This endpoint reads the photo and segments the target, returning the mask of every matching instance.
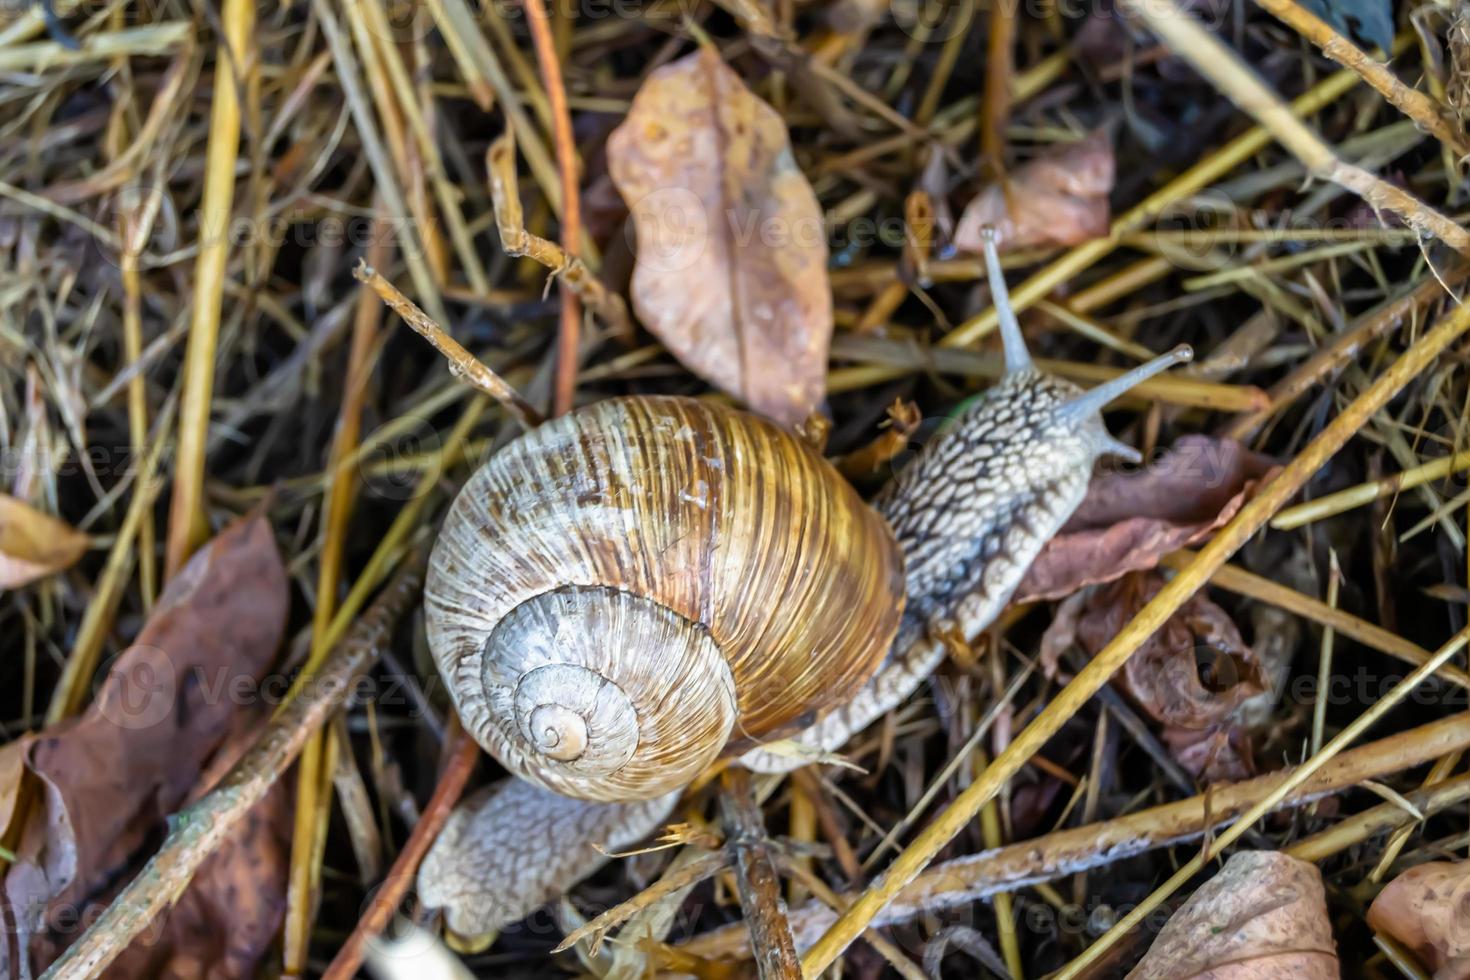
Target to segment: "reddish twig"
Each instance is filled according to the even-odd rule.
[[[369,907],[324,974],[324,980],[347,980],[355,975],[362,961],[367,943],[385,929],[416,876],[418,867],[443,828],[463,792],[480,754],[478,743],[461,729],[439,781],[420,818],[373,898]]]
[[[525,0],[528,23],[553,119],[555,152],[560,173],[563,208],[561,227],[562,245],[568,255],[576,259],[580,253],[580,207],[576,150],[564,85],[553,35],[543,0]],[[561,288],[562,303],[558,335],[558,351],[553,400],[553,415],[560,415],[570,410],[574,403],[578,362],[578,338],[581,316],[580,301],[564,283]]]

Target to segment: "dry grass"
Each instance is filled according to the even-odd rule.
[[[886,460],[898,447],[863,453],[898,397],[918,403],[919,436],[999,370],[981,264],[947,250],[946,223],[983,183],[1061,140],[1106,127],[1119,154],[1110,233],[1075,247],[1010,256],[1013,296],[1041,365],[1073,378],[1099,380],[1183,341],[1200,355],[1187,374],[1151,381],[1109,416],[1114,432],[1150,448],[1192,431],[1232,436],[1276,457],[1285,467],[1208,545],[1169,559],[1172,582],[1067,686],[1045,679],[1032,663],[1048,609],[1008,615],[974,651],[958,651],[924,695],[847,747],[867,775],[828,768],[779,786],[736,782],[742,817],[789,836],[754,855],[801,899],[839,908],[838,925],[803,957],[808,976],[846,950],[854,974],[907,973],[951,940],[945,970],[972,975],[974,955],[1024,976],[1085,967],[1238,836],[1312,856],[1329,881],[1344,957],[1385,978],[1396,971],[1356,924],[1375,885],[1464,834],[1463,806],[1415,823],[1390,820],[1371,791],[1345,789],[1338,804],[1271,816],[1291,781],[1242,802],[1244,817],[1204,850],[1154,851],[1013,889],[994,903],[945,904],[930,923],[896,922],[884,906],[932,862],[1115,820],[1188,796],[1151,763],[1148,725],[1118,725],[1095,693],[1152,631],[1197,590],[1208,589],[1238,623],[1289,623],[1285,691],[1255,728],[1256,763],[1307,778],[1371,719],[1379,738],[1462,711],[1465,657],[1445,644],[1467,626],[1465,309],[1455,299],[1466,273],[1464,126],[1446,97],[1466,90],[1444,7],[1418,3],[1424,33],[1404,30],[1391,63],[1378,61],[1288,0],[1195,5],[1204,24],[1158,2],[1137,4],[1139,21],[953,2],[916,23],[913,4],[600,3],[387,3],[371,0],[277,4],[55,4],[78,48],[50,35],[38,7],[0,10],[0,487],[92,535],[93,552],[67,574],[0,596],[1,715],[10,738],[73,714],[209,529],[254,506],[264,507],[287,555],[297,598],[285,671],[335,669],[332,654],[477,460],[542,415],[619,393],[706,391],[627,314],[630,235],[606,174],[602,145],[646,74],[706,38],[790,124],[796,157],[827,212],[838,332],[828,381],[832,454]],[[377,676],[379,696],[302,744],[289,911],[279,958],[290,971],[320,972],[365,913],[364,839],[399,854],[457,730],[415,630],[401,630]],[[1463,799],[1459,744],[1437,758],[1375,759],[1372,779],[1413,799]],[[483,975],[544,974],[559,932],[512,934],[467,962]],[[738,887],[773,890],[719,873],[697,888],[671,945],[739,917]],[[658,879],[669,851],[616,863],[575,894],[584,905],[612,907]],[[364,259],[398,308],[456,357],[454,371],[353,278]],[[650,955],[716,977],[735,948],[708,940]],[[1349,695],[1295,697],[1324,649]],[[1109,932],[1066,928],[1067,916],[1128,905],[1140,910]],[[689,819],[715,819],[718,780],[689,797]],[[1406,660],[1448,682],[1394,689]],[[340,804],[377,833],[359,837],[333,816]],[[355,778],[369,794],[336,800],[336,780]],[[862,464],[865,493],[893,466]],[[1332,552],[1343,563],[1340,595],[1327,584]],[[932,781],[934,810],[907,823]],[[284,713],[315,729],[329,711]],[[864,864],[897,826],[896,848]]]

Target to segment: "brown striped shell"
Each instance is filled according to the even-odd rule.
[[[431,558],[426,589],[428,640],[466,728],[511,771],[565,795],[607,801],[651,798],[683,786],[716,758],[801,729],[854,695],[884,660],[905,602],[902,561],[889,527],[817,453],[786,431],[751,415],[702,401],[664,396],[606,400],[546,424],[507,447],[470,478],[450,509]]]

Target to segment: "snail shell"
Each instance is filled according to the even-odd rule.
[[[701,401],[665,396],[606,400],[545,424],[498,453],[468,481],[451,507],[431,557],[425,596],[429,643],[466,729],[509,770],[563,795],[609,801],[651,798],[687,784],[714,759],[799,730],[854,696],[885,658],[905,603],[902,560],[889,527],[819,455],[791,434],[754,416]]]

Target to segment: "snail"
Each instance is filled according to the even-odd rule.
[[[605,400],[544,424],[495,456],[468,481],[449,511],[432,553],[425,592],[429,640],[466,729],[511,772],[568,796],[607,801],[647,799],[686,785],[718,756],[794,732],[857,694],[885,656],[898,626],[904,585],[897,543],[881,517],[806,443],[764,419],[691,398],[631,397]]]
[[[424,599],[430,646],[468,732],[523,782],[460,814],[445,831],[419,876],[426,903],[447,907],[451,931],[472,935],[503,925],[575,883],[606,859],[596,843],[636,840],[668,816],[681,787],[722,754],[758,771],[785,771],[831,751],[908,696],[943,660],[942,627],[976,636],[1004,606],[1032,560],[1082,501],[1096,460],[1111,455],[1138,462],[1139,452],[1107,434],[1102,407],[1140,382],[1192,357],[1185,345],[1088,391],[1034,368],[1011,306],[992,237],[986,237],[986,260],[1004,351],[1003,379],[962,411],[868,506],[810,447],[756,417],[686,399],[629,398],[598,403],[522,437],[472,476],[451,508],[431,558]],[[519,904],[498,893],[510,869],[539,871],[532,892]],[[514,825],[538,828],[529,843]],[[786,738],[780,753],[762,746]]]

